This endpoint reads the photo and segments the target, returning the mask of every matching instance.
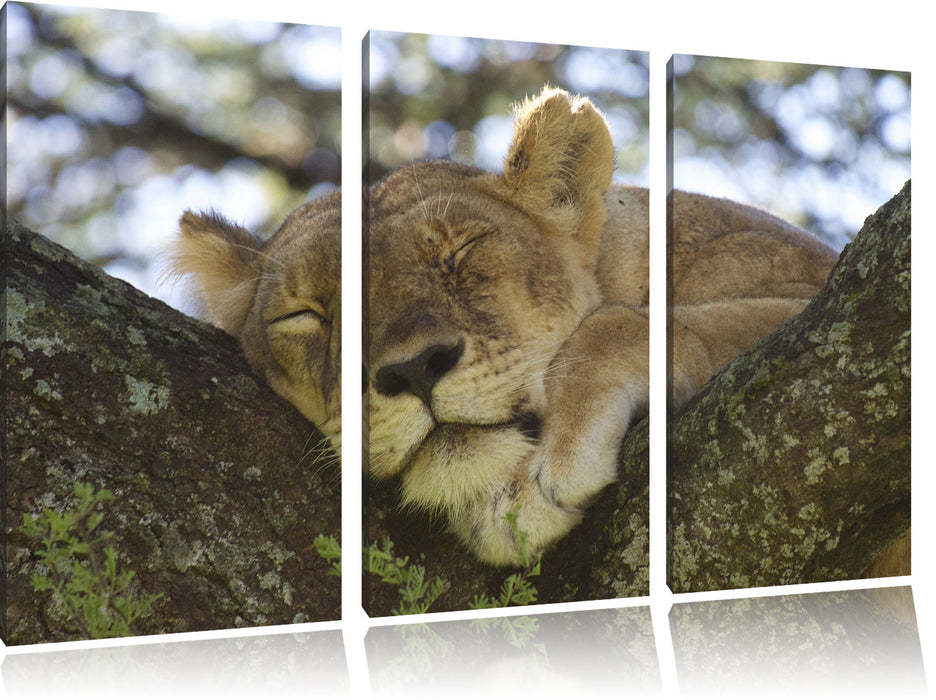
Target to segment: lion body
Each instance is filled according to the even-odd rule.
[[[508,564],[518,556],[515,535],[504,516],[519,508],[518,529],[528,534],[530,547],[542,547],[562,536],[578,521],[585,506],[615,477],[617,449],[629,426],[646,413],[649,395],[649,198],[646,189],[611,184],[613,152],[606,123],[589,102],[548,90],[517,109],[515,132],[502,173],[490,173],[447,162],[411,164],[372,188],[370,195],[368,347],[369,463],[372,477],[401,477],[404,501],[444,516],[458,535],[485,561]],[[684,402],[722,365],[799,311],[824,282],[837,256],[807,233],[753,208],[678,191],[674,196],[672,280],[675,342],[674,403]]]
[[[442,517],[481,560],[497,564],[512,564],[518,558],[517,530],[527,533],[527,548],[542,548],[569,532],[598,493],[615,479],[618,448],[629,426],[646,414],[649,397],[649,197],[646,189],[612,184],[613,149],[606,121],[588,101],[558,90],[547,90],[517,108],[515,130],[502,174],[448,162],[412,163],[368,189],[365,334],[366,458],[372,478],[400,478],[404,502]],[[197,277],[207,310],[216,323],[239,338],[253,367],[339,446],[340,442],[340,371],[339,196],[301,206],[267,244],[217,217],[185,213],[176,267]],[[673,353],[671,405],[680,406],[726,363],[801,310],[824,283],[838,256],[804,231],[759,210],[726,200],[675,191],[669,200],[672,214],[668,304]],[[517,511],[516,529],[505,516]]]

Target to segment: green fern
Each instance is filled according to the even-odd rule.
[[[529,534],[519,528],[518,522],[519,514],[519,505],[505,515],[518,550],[516,561],[521,570],[509,576],[503,583],[497,599],[485,594],[475,596],[469,604],[470,609],[482,609],[526,605],[536,603],[538,592],[529,579],[540,574],[542,551],[531,553],[529,549]]]
[[[336,538],[330,536],[320,535],[314,539],[314,545],[319,554],[325,559],[332,562],[329,574],[340,577],[342,572],[341,569],[341,547]]]
[[[45,509],[40,517],[24,515],[20,531],[27,539],[38,540],[40,546],[33,552],[48,573],[35,573],[30,581],[36,592],[49,591],[68,612],[86,638],[93,639],[134,635],[134,621],[149,611],[162,594],[139,596],[130,586],[136,572],[131,570],[119,571],[116,551],[104,544],[113,536],[113,532],[98,528],[104,518],[103,505],[115,498],[106,488],[96,492],[90,484],[77,483],[74,488],[76,503],[73,508],[60,514],[51,509]]]
[[[392,611],[394,615],[404,615],[425,613],[445,591],[450,586],[442,579],[438,577],[428,581],[424,566],[409,563],[409,557],[396,557],[393,552],[394,545],[387,537],[380,543],[371,543],[364,552],[364,572],[379,577],[382,582],[399,587],[400,606]],[[518,550],[517,563],[521,570],[507,577],[496,597],[485,594],[475,596],[469,604],[470,609],[480,609],[527,605],[536,602],[538,594],[530,579],[540,573],[541,552],[531,553],[529,549],[529,534],[518,527],[519,510],[519,506],[505,515]],[[320,556],[333,562],[330,574],[341,576],[341,548],[335,538],[319,535],[313,542]]]
[[[365,553],[365,572],[379,576],[384,583],[399,585],[400,606],[392,611],[394,615],[424,614],[445,590],[447,586],[443,580],[437,577],[430,582],[426,580],[424,567],[414,564],[410,565],[408,557],[398,558],[393,555],[393,543],[386,537],[381,544],[371,543]]]

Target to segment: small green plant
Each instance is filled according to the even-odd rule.
[[[341,576],[341,547],[337,540],[333,536],[318,535],[314,541],[314,545],[320,556],[332,562],[329,574],[339,577]]]
[[[400,607],[392,612],[399,615],[425,612],[446,588],[445,582],[438,578],[430,583],[425,581],[425,569],[421,566],[408,564],[408,557],[400,559],[393,556],[393,543],[388,539],[384,539],[381,545],[371,544],[365,553],[365,572],[379,576],[383,582],[400,586],[401,601]],[[341,576],[341,546],[333,536],[318,535],[313,543],[320,556],[333,563],[329,574]]]
[[[426,581],[424,566],[409,563],[409,557],[398,558],[393,555],[393,543],[385,537],[381,544],[371,543],[365,552],[365,571],[380,577],[383,582],[400,586],[400,606],[392,611],[394,615],[401,615],[425,613],[447,587],[444,581],[437,577],[432,582]]]
[[[76,502],[73,508],[61,514],[46,508],[40,517],[25,515],[20,530],[25,537],[41,542],[34,554],[49,573],[35,573],[30,581],[37,592],[51,591],[54,597],[70,614],[86,638],[92,639],[134,635],[133,622],[149,611],[162,594],[137,596],[131,588],[131,582],[135,574],[132,570],[118,571],[116,551],[105,544],[114,533],[98,527],[104,519],[103,504],[115,498],[106,488],[96,492],[90,484],[76,483],[74,490]]]
[[[424,566],[409,563],[409,557],[394,557],[392,541],[385,537],[380,543],[371,543],[364,552],[364,573],[379,576],[383,583],[400,586],[400,606],[392,611],[395,615],[419,614],[427,612],[431,606],[448,587],[446,582],[439,577],[427,582]],[[482,609],[526,605],[536,602],[538,593],[530,579],[540,573],[541,552],[529,553],[529,533],[518,529],[519,507],[505,514],[518,549],[517,563],[522,569],[505,579],[498,596],[476,595],[468,606],[473,609]],[[334,537],[318,535],[313,543],[320,556],[332,562],[331,575],[341,576],[341,547]]]
[[[521,570],[509,576],[503,583],[498,597],[494,598],[485,594],[475,596],[469,604],[470,609],[480,609],[526,605],[536,602],[538,593],[530,579],[540,573],[542,552],[538,551],[532,554],[529,550],[529,534],[518,527],[519,505],[505,515],[518,549],[517,563]]]

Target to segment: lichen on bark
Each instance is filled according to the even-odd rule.
[[[668,584],[676,592],[857,578],[889,542],[909,527],[910,461],[910,182],[867,221],[854,242],[847,246],[824,288],[803,312],[726,367],[683,410],[671,418],[668,434]]]
[[[149,616],[140,620],[138,633],[165,633],[339,618],[339,585],[311,544],[318,533],[340,537],[340,478],[335,458],[317,456],[321,437],[293,408],[252,376],[233,338],[142,294],[11,220],[3,231],[5,324],[2,348],[6,396],[4,417],[4,527],[8,554],[3,638],[8,645],[73,639],[78,631],[48,595],[35,595],[29,581],[38,566],[32,547],[16,529],[25,514],[33,515],[48,507],[61,512],[70,506],[73,482],[80,480],[114,492],[103,526],[112,531],[121,566],[135,570],[137,583],[147,592],[164,594]]]

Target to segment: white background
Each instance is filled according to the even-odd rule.
[[[913,328],[914,349],[913,434],[914,554],[912,583],[924,659],[936,659],[933,571],[933,493],[931,412],[927,404],[933,372],[925,366],[930,356],[934,275],[925,273],[932,262],[933,202],[933,89],[936,84],[930,4],[897,0],[882,3],[830,2],[791,0],[783,2],[673,1],[634,3],[617,0],[523,3],[500,0],[470,0],[464,3],[421,0],[354,1],[236,0],[95,1],[92,6],[338,26],[343,27],[343,187],[351,191],[360,188],[361,41],[369,28],[645,50],[651,52],[651,206],[652,270],[654,286],[663,282],[663,205],[665,182],[665,64],[673,52],[912,71],[913,178],[915,182],[913,257]],[[360,600],[359,558],[345,556],[343,581],[344,621],[277,630],[139,639],[128,642],[6,649],[2,675],[7,697],[282,697],[372,693],[363,638],[372,625],[354,601]],[[639,602],[651,608],[664,694],[679,691],[666,615],[674,600],[663,585],[663,440],[662,400],[656,400],[651,471],[653,522],[651,546],[651,599]],[[360,211],[355,197],[344,198],[344,367],[360,366],[360,296]],[[510,689],[512,697],[569,695],[570,686],[541,674],[528,678],[515,666],[493,688]],[[343,538],[346,543],[360,542],[360,469],[344,470]],[[651,378],[658,396],[663,384],[663,309],[657,308],[652,319]],[[253,649],[252,663],[268,663],[271,672],[249,682],[238,682],[238,653]],[[344,425],[355,426],[361,414],[359,386],[347,381],[344,396]],[[348,430],[343,443],[343,463],[360,464],[360,444],[355,431]],[[762,593],[818,592],[840,589],[843,585],[815,585]],[[823,692],[854,686],[847,678],[828,678]],[[164,653],[175,641],[195,643],[182,656]],[[308,647],[327,649],[314,655],[318,662],[307,662],[299,651]],[[751,592],[729,592],[705,598],[743,597]],[[552,606],[550,610],[577,610],[596,606]],[[455,614],[429,617],[438,621],[467,617]],[[599,679],[592,690],[609,690]],[[347,659],[348,677],[340,666]],[[420,696],[415,686],[406,694]]]

